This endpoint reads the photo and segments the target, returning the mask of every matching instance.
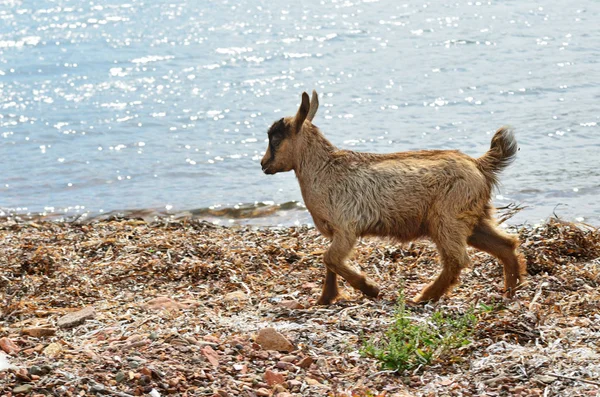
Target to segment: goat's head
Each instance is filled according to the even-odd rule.
[[[262,169],[265,174],[272,174],[290,171],[294,168],[298,154],[302,131],[305,121],[311,122],[315,115],[319,105],[317,93],[313,89],[312,98],[310,101],[307,93],[303,91],[301,104],[295,116],[283,118],[273,123],[268,132],[268,147],[264,156],[261,162]]]

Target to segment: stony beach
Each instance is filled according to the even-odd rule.
[[[345,298],[328,307],[316,306],[324,273],[322,254],[329,243],[313,228],[225,228],[198,221],[116,219],[85,223],[22,222],[6,219],[0,225],[0,395],[123,396],[137,395],[230,396],[595,396],[600,393],[600,232],[590,227],[552,220],[541,226],[513,228],[520,235],[529,270],[527,280],[512,301],[502,298],[502,269],[491,256],[471,250],[472,264],[453,293],[436,304],[410,306],[411,316],[426,321],[433,312],[462,313],[472,309],[477,317],[470,343],[406,374],[381,369],[377,361],[360,353],[365,340],[379,340],[392,319],[400,287],[410,299],[440,271],[435,247],[426,241],[402,245],[383,240],[361,240],[352,261],[380,283],[383,295],[373,301],[344,285]]]

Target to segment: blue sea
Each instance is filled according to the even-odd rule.
[[[524,207],[511,222],[536,224],[553,215],[600,226],[600,3],[596,1],[399,1],[355,0],[290,2],[286,1],[98,0],[1,0],[0,13],[0,214],[52,218],[91,218],[119,214],[147,217],[163,214],[204,218],[223,224],[291,225],[311,222],[293,173],[265,176],[259,164],[266,147],[266,131],[274,120],[295,114],[302,91],[318,90],[322,107],[313,122],[340,148],[376,152],[428,149],[459,149],[475,157],[487,151],[493,131],[506,123],[514,127],[521,150],[515,163],[503,173],[494,201],[498,207],[514,203]]]

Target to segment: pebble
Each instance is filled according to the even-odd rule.
[[[56,332],[56,328],[42,327],[30,327],[28,328],[24,328],[21,330],[21,334],[26,335],[37,338],[56,335],[55,334]]]
[[[305,308],[304,307],[302,304],[295,300],[285,300],[278,303],[282,306],[292,310],[301,309]]]
[[[153,388],[148,394],[152,397],[160,397],[161,395],[157,390]]]
[[[322,358],[318,358],[316,362],[317,367],[321,369],[327,369],[328,367],[327,361],[325,358],[321,357]]]
[[[298,357],[294,355],[286,355],[288,356],[283,356],[281,359],[281,361],[285,362],[292,363],[298,360]]]
[[[277,368],[285,370],[290,371],[294,370],[295,366],[295,365],[289,362],[282,361],[278,361],[276,365]]]
[[[236,290],[238,291],[231,292],[227,294],[223,298],[225,302],[231,302],[229,303],[238,302],[245,302],[249,300],[248,296],[245,291],[240,290]]]
[[[285,381],[285,379],[283,375],[275,371],[273,371],[269,369],[265,372],[264,377],[265,380],[270,387],[272,387],[275,385],[283,384]]]
[[[25,394],[29,393],[33,389],[33,385],[31,384],[25,384],[17,386],[13,389],[13,393],[18,394]]]
[[[50,372],[51,368],[47,365],[40,367],[36,365],[33,365],[29,370],[29,374],[32,375],[40,376],[48,374]]]
[[[146,375],[143,375],[139,378],[138,383],[138,384],[143,386],[148,385],[151,383],[151,379],[150,376]]]
[[[306,378],[305,380],[308,385],[315,386],[321,385],[321,383],[315,379],[311,378]]]
[[[105,386],[101,384],[94,384],[93,386],[92,384],[90,391],[94,393],[103,393],[105,390]]]
[[[290,389],[300,388],[302,386],[302,382],[298,380],[294,379],[292,380],[288,380],[287,382],[289,390]]]
[[[43,353],[46,357],[53,358],[57,357],[62,351],[62,347],[60,344],[56,343],[50,343],[43,351]]]
[[[126,377],[125,373],[121,371],[119,371],[115,376],[115,378],[116,382],[121,383],[124,381],[125,381]]]
[[[80,324],[84,322],[85,320],[95,318],[95,311],[92,306],[88,306],[76,312],[70,313],[60,318],[57,322],[58,328],[70,328]]]
[[[315,361],[314,360],[312,357],[308,356],[304,358],[298,363],[298,366],[304,369],[309,368],[311,364]]]
[[[219,363],[218,354],[212,347],[208,346],[204,346],[201,350],[201,352],[208,360],[214,367],[218,367]]]
[[[266,328],[260,330],[258,334],[256,339],[256,343],[266,350],[270,350],[281,351],[289,352],[295,350],[294,346],[289,340],[272,328]]]
[[[7,337],[2,337],[4,338],[0,338],[0,349],[1,349],[8,354],[12,354],[16,353],[20,351],[20,349],[12,340]]]
[[[271,395],[270,391],[265,388],[260,388],[256,390],[256,395],[259,396],[269,396]]]

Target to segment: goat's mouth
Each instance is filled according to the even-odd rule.
[[[262,170],[265,174],[270,175],[272,175],[276,173],[275,171],[271,170],[270,164],[266,164],[262,166]]]

